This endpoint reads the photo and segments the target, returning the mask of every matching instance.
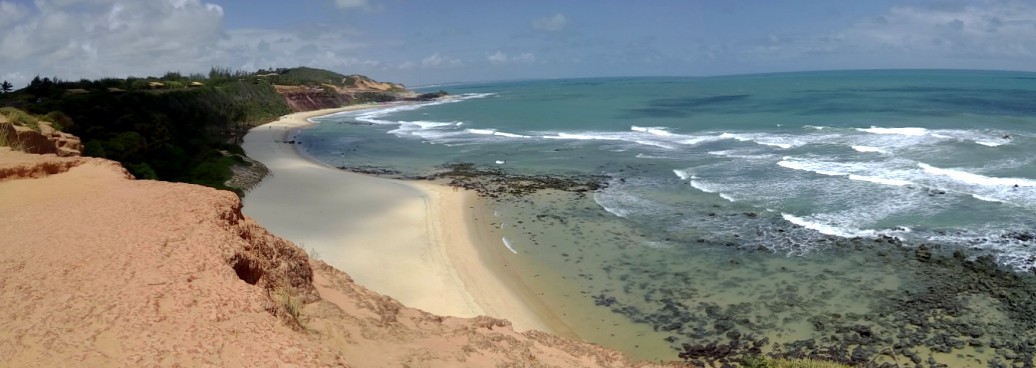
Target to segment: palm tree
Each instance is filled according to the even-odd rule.
[[[3,93],[7,93],[12,91],[13,85],[9,82],[5,80],[0,84],[0,89]]]

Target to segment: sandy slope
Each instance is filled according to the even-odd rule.
[[[506,321],[484,317],[469,319],[436,316],[404,305],[354,283],[348,276],[321,262],[310,260],[298,247],[271,234],[241,213],[241,204],[233,193],[187,184],[131,180],[118,164],[101,159],[27,155],[0,148],[0,306],[0,367],[139,367],[143,366],[228,367],[335,366],[376,367],[399,366],[431,367],[540,366],[576,367],[631,365],[617,352],[535,331],[515,333]],[[297,301],[302,310],[298,318],[291,318],[287,301]]]
[[[407,305],[437,314],[464,317],[486,315],[511,320],[519,330],[553,330],[523,301],[523,297],[506,286],[488,264],[480,258],[478,247],[487,245],[473,242],[474,214],[470,210],[476,200],[473,193],[435,184],[397,181],[346,172],[309,161],[298,154],[296,145],[278,142],[293,140],[299,128],[311,125],[305,119],[341,110],[326,110],[289,115],[276,122],[255,128],[246,137],[243,146],[249,156],[265,164],[272,174],[244,197],[245,212],[271,231],[298,244],[331,265],[347,272],[360,284],[395,298]]]

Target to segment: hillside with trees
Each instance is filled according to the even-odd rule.
[[[231,71],[225,68],[212,68],[208,75],[182,75],[173,71],[160,77],[66,81],[55,78],[35,78],[23,89],[0,95],[0,106],[14,107],[36,116],[46,117],[62,130],[80,137],[84,145],[84,155],[111,159],[120,162],[137,178],[194,183],[221,189],[241,191],[223,184],[231,177],[231,165],[248,165],[242,158],[243,152],[238,143],[248,129],[294,111],[333,107],[369,101],[389,101],[414,96],[401,85],[375,82],[364,76],[347,76],[325,70],[306,68],[263,70],[256,72]],[[322,97],[317,103],[302,104],[291,101],[302,98]],[[378,85],[382,90],[370,89]]]

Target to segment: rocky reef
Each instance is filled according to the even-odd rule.
[[[486,198],[519,197],[525,196],[541,190],[555,190],[583,195],[606,187],[609,177],[603,176],[536,174],[516,174],[493,168],[480,167],[472,163],[457,162],[443,165],[430,175],[405,175],[397,170],[372,166],[338,166],[340,170],[405,180],[438,180],[450,186],[471,190]]]

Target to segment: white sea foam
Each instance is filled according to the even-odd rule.
[[[997,186],[1012,187],[1016,185],[1020,187],[1031,187],[1036,186],[1036,180],[1020,178],[1012,178],[992,177],[951,169],[938,168],[924,163],[918,163],[918,166],[922,168],[927,173],[935,175],[945,176],[967,184],[987,186]]]
[[[672,171],[682,180],[686,180],[694,178],[694,177],[693,173],[692,175],[689,170],[685,170],[675,169]]]
[[[506,237],[503,237],[501,238],[503,243],[508,250],[515,254],[518,254],[518,252],[514,249],[509,241]]]
[[[630,130],[634,131],[647,133],[658,136],[668,137],[674,135],[665,127],[649,127],[631,126]]]
[[[494,135],[499,136],[511,138],[532,138],[529,136],[524,135],[509,133],[496,131],[495,133],[494,131]]]
[[[395,129],[388,131],[388,133],[398,135],[412,135],[419,136],[423,138],[438,138],[448,133],[442,128],[455,127],[461,123],[457,122],[418,121],[398,121],[399,126]]]
[[[725,132],[721,134],[720,133],[719,138],[724,139],[732,139],[744,142],[748,142],[753,140],[751,138],[744,135],[729,133]]]
[[[618,217],[625,218],[630,214],[628,210],[622,208],[611,200],[611,196],[604,194],[601,192],[595,192],[593,197],[595,202],[602,208],[608,212]]]
[[[860,145],[852,145],[851,148],[856,151],[866,153],[879,153],[886,154],[889,152],[877,147],[866,146]]]
[[[729,139],[721,136],[694,136],[689,138],[678,141],[678,143],[688,145],[695,145],[703,143],[712,142],[725,139]]]
[[[440,127],[451,126],[457,126],[461,124],[460,122],[447,122],[425,121],[414,121],[410,122],[404,122],[410,124],[414,124],[418,126],[422,129],[431,129]]]
[[[764,145],[778,147],[784,149],[788,149],[793,147],[793,145],[788,143],[781,143],[762,141],[756,141],[756,143]]]
[[[1010,202],[990,197],[976,194],[971,194],[971,197],[975,198],[975,199],[988,202],[1001,203],[1010,204]]]
[[[1006,140],[1001,142],[993,141],[987,141],[975,140],[974,142],[977,144],[989,147],[995,147],[1003,145],[1007,143],[1007,141]]]
[[[736,198],[729,194],[721,192],[720,190],[698,180],[692,179],[689,183],[692,187],[706,193],[717,194],[721,198],[728,201],[732,202],[736,202],[738,200]]]
[[[649,140],[633,140],[633,142],[638,144],[651,146],[668,149],[677,149],[674,146],[661,142]]]
[[[697,180],[691,180],[689,183],[692,187],[706,193],[717,193],[718,191],[711,188],[705,184]]]
[[[894,179],[879,177],[850,174],[848,177],[851,180],[855,180],[868,182],[886,185],[897,186],[905,186],[915,184],[911,182],[904,180]]]
[[[787,213],[782,212],[781,215],[784,219],[792,223],[818,232],[822,234],[848,238],[857,237],[873,237],[876,233],[872,230],[864,230],[845,228],[808,220],[804,218],[795,216]]]
[[[721,134],[715,138],[722,139],[731,139],[743,142],[751,142],[762,145],[787,149],[805,144],[806,142],[789,136],[779,135],[751,134],[738,134],[726,132]]]
[[[893,128],[883,128],[873,126],[869,128],[857,128],[858,131],[865,132],[873,134],[894,135],[917,136],[923,136],[928,134],[928,130],[924,128],[915,127]]]
[[[807,171],[827,176],[834,176],[845,177],[851,180],[861,181],[884,185],[897,186],[902,186],[913,185],[914,183],[908,180],[885,176],[865,175],[854,172],[868,171],[872,170],[865,167],[847,163],[836,163],[816,161],[793,161],[787,159],[780,161],[776,165],[783,167],[796,170]],[[881,169],[875,171],[898,173],[897,171]]]
[[[483,135],[493,135],[495,132],[495,130],[489,129],[467,129],[467,132],[474,134]]]
[[[593,134],[581,133],[556,133],[556,135],[545,135],[541,138],[550,139],[575,140],[607,140],[611,141],[618,140],[622,139],[619,137],[609,136]]]
[[[435,101],[416,104],[411,104],[397,105],[385,108],[378,108],[369,111],[364,110],[357,115],[354,119],[358,121],[381,125],[392,124],[401,124],[405,122],[398,121],[384,120],[379,118],[402,111],[409,111],[419,109],[425,107],[459,102],[470,99],[484,98],[495,95],[495,93],[470,93],[454,97]]]

